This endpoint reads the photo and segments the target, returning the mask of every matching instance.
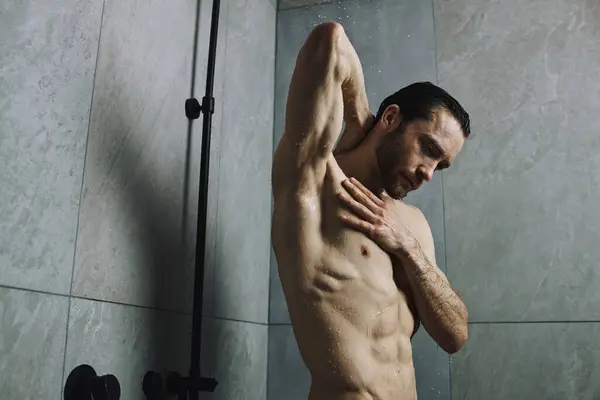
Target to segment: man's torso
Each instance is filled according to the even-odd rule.
[[[418,326],[418,322],[406,276],[401,266],[394,266],[391,257],[363,234],[345,227],[338,217],[343,207],[334,194],[343,190],[341,184],[346,176],[332,155],[328,161],[322,185],[316,194],[304,194],[288,186],[285,190],[277,186],[286,185],[285,178],[273,182],[275,198],[272,232],[274,249],[294,331],[301,354],[312,375],[311,399],[349,400],[368,399],[415,399],[416,395],[414,371],[410,338]],[[395,202],[395,207],[410,207],[400,202]],[[278,168],[277,154],[273,168]]]

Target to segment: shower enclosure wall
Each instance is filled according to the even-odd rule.
[[[597,1],[359,0],[330,2],[298,0],[246,0],[222,0],[214,95],[216,100],[211,148],[203,332],[203,373],[220,381],[216,391],[200,398],[223,399],[306,399],[310,378],[298,355],[270,247],[270,170],[273,150],[281,136],[287,88],[299,47],[311,28],[322,21],[341,21],[361,57],[372,108],[397,88],[420,79],[437,82],[461,101],[471,114],[473,135],[451,169],[438,176],[407,201],[420,206],[430,222],[436,244],[436,259],[470,310],[470,336],[466,347],[450,359],[421,329],[412,342],[420,400],[476,399],[595,400],[600,394],[598,363],[600,276],[597,272],[600,184],[597,128],[600,124],[600,6]],[[0,4],[0,337],[0,395],[1,399],[59,399],[67,374],[83,362],[119,378],[125,400],[142,398],[141,382],[146,370],[188,372],[194,246],[183,256],[180,237],[187,120],[182,107],[190,92],[196,0],[61,0],[7,0]],[[204,93],[211,1],[201,1],[196,97]],[[201,123],[195,123],[188,219],[196,220]],[[195,224],[191,222],[186,242],[195,243]]]

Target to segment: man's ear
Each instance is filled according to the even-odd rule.
[[[382,115],[381,122],[386,132],[387,131],[395,131],[399,127],[402,120],[402,114],[399,106],[395,104],[390,104],[384,111]]]

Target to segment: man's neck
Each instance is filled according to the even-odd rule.
[[[366,147],[360,146],[351,150],[337,155],[336,158],[339,166],[347,177],[353,177],[359,181],[372,192],[377,195],[381,195],[383,188],[374,152]]]

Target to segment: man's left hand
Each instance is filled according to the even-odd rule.
[[[380,246],[385,251],[392,254],[407,253],[419,244],[404,222],[396,207],[392,207],[392,198],[379,198],[353,177],[342,182],[343,186],[349,194],[339,193],[338,198],[353,212],[343,212],[340,217],[348,226],[364,233]]]

